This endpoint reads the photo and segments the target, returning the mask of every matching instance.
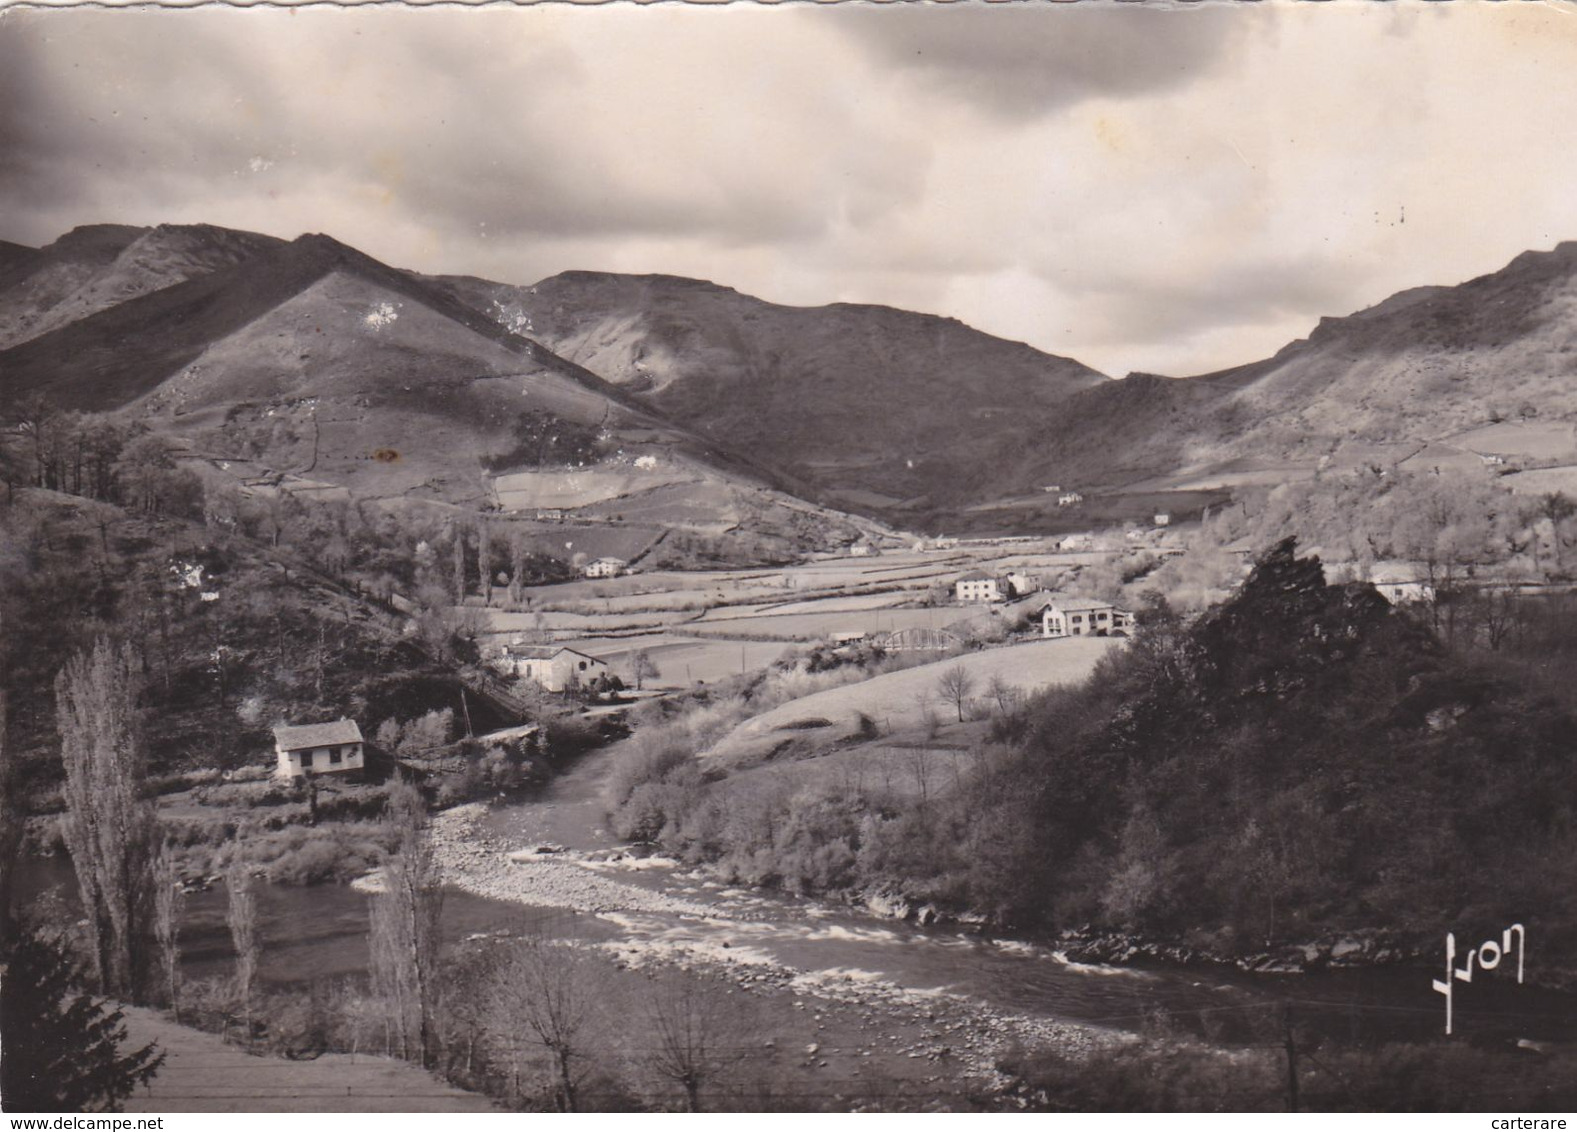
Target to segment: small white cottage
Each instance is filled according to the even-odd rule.
[[[363,737],[356,722],[347,718],[329,723],[279,726],[273,730],[276,745],[277,775],[283,778],[296,778],[308,774],[339,773],[362,769],[364,765]]]

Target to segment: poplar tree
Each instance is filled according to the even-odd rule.
[[[407,784],[399,784],[390,792],[389,813],[399,840],[383,864],[384,891],[373,897],[369,907],[371,968],[375,988],[386,1004],[392,1039],[397,1040],[400,1056],[427,1066],[433,1062],[438,1008],[440,930],[443,900],[441,873],[426,831],[426,811],[418,790]]]
[[[152,861],[158,846],[156,809],[145,788],[145,754],[136,706],[138,666],[129,644],[117,648],[101,637],[90,652],[74,655],[58,676],[55,684],[57,717],[65,776],[63,834],[72,859],[89,928],[95,976],[101,993],[132,999],[140,992],[149,957],[147,946],[152,907]]]

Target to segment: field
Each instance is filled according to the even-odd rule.
[[[377,1056],[327,1053],[308,1061],[253,1055],[213,1034],[177,1024],[146,1008],[124,1007],[128,1032],[134,1046],[156,1040],[167,1059],[149,1086],[139,1090],[124,1103],[125,1112],[234,1112],[357,1113],[380,1112],[473,1113],[496,1111],[488,1098],[451,1087],[413,1065]]]
[[[1502,482],[1515,493],[1525,495],[1539,495],[1556,492],[1560,492],[1572,497],[1577,497],[1577,465],[1562,466],[1524,471],[1505,476]]]
[[[922,665],[806,696],[749,719],[703,754],[707,759],[733,763],[754,761],[797,732],[812,729],[829,736],[847,735],[857,727],[860,713],[867,715],[883,733],[890,734],[923,727],[929,712],[944,721],[955,708],[942,700],[938,685],[943,672],[962,665],[974,683],[972,698],[984,698],[987,682],[996,677],[1027,693],[1055,684],[1073,683],[1086,679],[1101,656],[1121,641],[1103,638],[1072,638],[1034,642],[981,651]]]

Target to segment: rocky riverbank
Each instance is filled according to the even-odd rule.
[[[464,891],[492,899],[521,904],[594,913],[629,911],[707,916],[713,911],[705,905],[614,880],[581,862],[580,854],[525,849],[507,844],[487,834],[478,825],[487,808],[484,803],[470,803],[436,814],[430,829],[432,845],[447,882]]]
[[[461,806],[435,816],[429,835],[448,883],[464,891],[502,901],[590,913],[617,931],[614,940],[574,943],[599,949],[619,965],[634,968],[669,966],[725,981],[771,1010],[775,1043],[801,1051],[799,1067],[854,1089],[862,1077],[893,1076],[926,1091],[995,1093],[1009,1084],[995,1066],[1011,1048],[1055,1048],[1078,1055],[1132,1040],[1118,1031],[999,1010],[972,998],[942,990],[912,991],[875,972],[848,968],[807,969],[780,961],[768,950],[774,932],[784,929],[764,914],[756,895],[719,886],[698,875],[672,873],[674,893],[615,879],[617,872],[648,872],[671,868],[677,862],[629,857],[616,851],[573,852],[548,844],[516,845],[488,834],[481,824],[485,805]],[[707,903],[687,895],[705,892]]]

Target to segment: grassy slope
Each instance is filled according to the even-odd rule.
[[[451,1087],[417,1067],[385,1057],[330,1053],[305,1061],[250,1054],[212,1034],[177,1024],[147,1008],[125,1008],[127,1031],[134,1047],[155,1040],[167,1059],[149,1087],[138,1091],[125,1104],[125,1112],[218,1112],[357,1113],[380,1112],[471,1113],[496,1111],[486,1098]]]
[[[1098,659],[1120,642],[1112,639],[1083,638],[1037,642],[966,654],[802,697],[748,720],[704,753],[707,760],[728,765],[752,761],[795,732],[795,723],[825,719],[832,725],[824,734],[842,736],[855,728],[859,712],[871,716],[884,731],[906,730],[922,723],[921,697],[929,697],[928,708],[943,720],[955,709],[941,699],[937,683],[945,671],[962,664],[976,683],[970,698],[984,697],[986,684],[994,675],[1029,693],[1054,684],[1074,684],[1087,678]]]

